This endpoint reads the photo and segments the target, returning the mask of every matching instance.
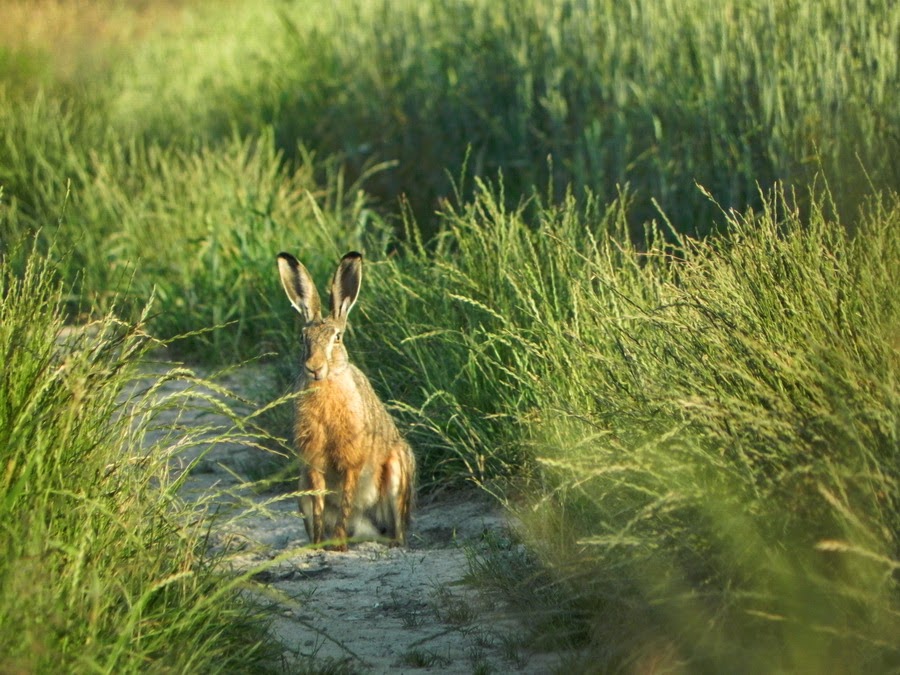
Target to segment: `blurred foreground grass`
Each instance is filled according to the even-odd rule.
[[[141,325],[129,326],[106,314],[83,331],[65,332],[61,309],[62,287],[52,262],[33,255],[17,273],[0,257],[0,467],[0,541],[0,669],[4,672],[105,672],[132,673],[152,671],[203,672],[267,672],[275,662],[265,637],[266,617],[261,608],[239,594],[244,580],[231,578],[205,556],[207,526],[186,527],[200,518],[202,505],[185,505],[177,495],[178,482],[169,475],[168,461],[175,450],[217,441],[208,425],[183,432],[151,433],[161,413],[183,405],[183,397],[157,395],[163,382],[179,377],[176,371],[149,379],[138,367],[152,345]]]

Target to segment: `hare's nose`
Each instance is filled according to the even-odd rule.
[[[318,381],[324,379],[327,373],[327,367],[323,365],[319,366],[308,362],[305,364],[306,372],[310,379]]]

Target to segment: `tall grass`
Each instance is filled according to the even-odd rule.
[[[678,282],[653,303],[636,305],[626,316],[603,316],[615,324],[607,345],[589,349],[564,371],[575,374],[546,401],[538,452],[556,488],[527,515],[534,542],[584,615],[591,643],[606,659],[633,664],[654,659],[691,670],[741,667],[749,672],[778,670],[885,671],[897,666],[898,522],[898,304],[888,297],[898,280],[897,198],[888,213],[874,208],[854,241],[817,213],[805,224],[792,212],[776,220],[774,210],[758,218],[732,217],[730,241],[692,247],[678,266]]]
[[[199,333],[185,347],[202,359],[236,360],[276,350],[282,357],[278,390],[291,378],[294,328],[271,261],[277,250],[293,250],[320,280],[349,247],[367,253],[366,282],[348,345],[411,431],[427,486],[472,479],[517,505],[529,554],[500,550],[481,560],[495,582],[532,612],[532,623],[556,645],[570,643],[608,670],[764,671],[896,669],[898,662],[898,395],[900,216],[897,175],[900,5],[886,1],[630,2],[317,2],[176,4],[177,32],[153,34],[76,85],[53,66],[54,46],[43,47],[34,79],[0,63],[0,183],[7,193],[0,251],[6,256],[3,298],[14,298],[25,279],[40,319],[29,333],[24,299],[0,328],[11,369],[2,392],[12,412],[31,394],[49,398],[52,424],[29,425],[21,415],[4,428],[51,454],[17,452],[5,478],[16,514],[74,505],[62,516],[13,533],[4,598],[39,592],[15,577],[16,569],[63,570],[46,594],[30,650],[11,651],[11,667],[121,665],[120,659],[206,658],[205,647],[165,652],[161,643],[205,645],[205,628],[185,643],[165,619],[219,629],[206,610],[207,570],[151,526],[173,531],[142,491],[108,486],[152,479],[87,453],[125,453],[123,431],[113,423],[122,345],[111,325],[60,369],[47,337],[56,334],[61,316],[45,310],[65,298],[71,313],[97,315],[117,303],[136,317],[151,294],[162,302],[150,324],[164,336],[226,324],[226,329]],[[101,588],[118,558],[102,544],[130,513],[142,516],[127,528],[151,555],[124,568],[125,581],[85,599],[83,588]],[[54,256],[68,293],[50,289],[15,242],[26,237]],[[381,216],[405,193],[396,243]],[[32,626],[17,606],[5,601],[1,626]],[[114,518],[71,545],[63,535],[93,524],[85,515]],[[84,498],[59,483],[73,456]],[[17,478],[27,468],[52,487],[33,490]],[[30,62],[28,45],[2,54],[7,63]],[[59,596],[89,618],[70,624]],[[824,192],[812,178],[821,170],[830,180]],[[85,400],[99,411],[83,423]],[[716,230],[714,240],[686,236]]]
[[[579,299],[572,294],[572,277],[583,263],[579,254],[559,256],[559,240],[587,246],[613,232],[627,239],[627,197],[608,206],[589,200],[584,221],[572,196],[563,206],[541,204],[538,198],[510,210],[498,192],[482,182],[478,198],[442,212],[442,236],[424,245],[411,232],[400,256],[370,264],[366,275],[373,290],[361,302],[352,347],[370,362],[392,364],[378,382],[391,398],[402,401],[424,466],[441,481],[464,476],[485,484],[498,477],[521,473],[528,454],[521,441],[528,435],[515,416],[537,405],[538,380],[525,384],[519,377],[532,377],[547,355],[535,332],[554,324],[546,320],[569,318],[579,313]],[[519,293],[531,293],[527,303],[519,303]]]
[[[822,2],[693,3],[527,2],[398,3],[346,1],[339,3],[169,3],[157,11],[130,5],[110,14],[78,13],[66,3],[36,3],[46,26],[73,23],[71,43],[55,41],[39,30],[20,30],[9,38],[10,55],[40,52],[50,74],[33,77],[34,91],[5,75],[0,90],[0,181],[11,205],[7,228],[35,232],[67,253],[69,282],[98,304],[127,291],[146,298],[153,284],[168,303],[160,333],[173,334],[211,323],[238,321],[230,330],[203,337],[201,353],[246,353],[267,339],[253,325],[271,309],[259,297],[274,290],[264,260],[294,235],[317,257],[361,244],[359,232],[379,229],[372,210],[392,210],[401,194],[426,234],[439,229],[442,200],[455,194],[447,175],[503,176],[509,208],[539,184],[553,203],[570,194],[609,203],[627,182],[630,186],[629,224],[638,235],[659,204],[679,232],[707,232],[717,210],[693,185],[704,184],[725,207],[759,205],[757,187],[778,180],[803,186],[821,168],[831,179],[834,206],[851,226],[859,197],[873,186],[896,186],[898,59],[900,12],[894,3]],[[63,67],[79,43],[95,66],[74,85]],[[22,5],[12,2],[4,11],[12,27],[22,22]],[[460,186],[466,199],[476,182],[465,179]],[[377,198],[358,198],[354,188],[363,187]]]
[[[851,671],[897,667],[900,198],[894,193],[860,210],[857,234],[827,217],[827,197],[811,198],[812,214],[802,217],[790,198],[775,192],[760,213],[723,213],[725,236],[708,241],[683,240],[673,247],[651,228],[646,249],[635,249],[629,238],[623,212],[628,199],[606,210],[536,204],[538,228],[488,191],[460,212],[449,213],[450,229],[432,267],[392,266],[390,283],[404,299],[402,320],[389,321],[402,299],[394,297],[378,308],[375,320],[402,383],[406,372],[421,372],[427,387],[402,393],[405,400],[421,406],[436,454],[452,448],[477,479],[511,466],[521,481],[523,463],[533,469],[514,501],[536,562],[521,561],[516,548],[481,561],[490,580],[522,598],[532,622],[548,643],[586,647],[588,662],[604,664],[602,669],[659,667],[720,672]]]
[[[203,558],[204,532],[182,529],[194,516],[176,497],[177,484],[168,477],[164,442],[151,442],[149,431],[161,405],[130,397],[138,378],[137,364],[151,345],[141,326],[123,325],[110,314],[90,326],[90,331],[65,336],[61,304],[63,293],[54,263],[32,254],[18,274],[0,257],[0,461],[0,530],[0,670],[7,672],[263,672],[272,662],[263,641],[265,622],[260,610],[239,595],[239,586]],[[178,441],[183,448],[198,440],[192,431]]]
[[[849,217],[869,185],[863,169],[880,187],[897,185],[898,115],[900,12],[895,3],[834,0],[812,3],[757,0],[749,3],[568,1],[365,2],[348,0],[301,4],[249,3],[191,15],[180,39],[152,43],[117,73],[112,117],[131,131],[174,140],[199,133],[213,139],[227,134],[235,123],[244,133],[272,124],[281,149],[292,154],[298,139],[324,154],[337,154],[358,171],[375,161],[398,160],[395,170],[376,175],[367,187],[389,202],[404,193],[422,223],[428,223],[439,200],[452,192],[445,170],[456,176],[469,148],[472,173],[493,177],[500,170],[513,197],[552,180],[557,198],[571,185],[611,199],[618,185],[630,184],[635,196],[633,220],[637,226],[655,212],[651,199],[659,201],[680,231],[705,232],[715,211],[693,188],[695,180],[708,187],[726,207],[757,203],[757,186],[780,182],[802,186],[821,169],[835,180],[835,203]]]
[[[27,103],[13,103],[0,112],[4,122],[0,143],[8,152],[9,163],[0,168],[0,176],[11,197],[0,250],[23,237],[37,237],[43,250],[54,252],[66,265],[62,271],[72,286],[71,298],[87,297],[96,312],[117,301],[120,311],[138,313],[152,294],[165,309],[151,319],[156,334],[171,336],[228,324],[225,329],[196,335],[181,348],[221,363],[263,353],[275,346],[271,321],[273,297],[281,298],[276,277],[270,274],[274,252],[288,248],[312,260],[312,268],[324,270],[325,258],[365,244],[380,246],[386,230],[357,186],[345,183],[341,169],[310,155],[293,169],[286,168],[269,132],[250,138],[233,137],[214,148],[201,146],[188,149],[113,138],[81,104],[67,110],[53,101],[41,98]],[[312,167],[330,167],[322,188]],[[89,313],[92,308],[70,305],[71,314]]]
[[[311,3],[169,3],[161,9],[122,8],[103,14],[71,11],[69,4],[39,3],[43,26],[66,25],[67,41],[53,40],[55,33],[21,29],[9,38],[5,83],[16,96],[37,86],[76,100],[87,94],[91,108],[116,135],[193,148],[198,140],[205,145],[273,128],[277,147],[289,159],[300,158],[297,142],[323,156],[339,156],[352,182],[374,164],[397,160],[393,169],[370,175],[366,187],[388,209],[404,194],[422,224],[433,230],[435,207],[453,191],[446,172],[457,176],[468,152],[472,173],[489,178],[502,171],[512,197],[551,181],[557,199],[572,185],[609,199],[627,182],[635,195],[631,219],[637,232],[659,202],[681,232],[707,232],[716,210],[693,189],[695,181],[709,188],[725,206],[757,205],[757,186],[776,182],[802,187],[820,170],[832,179],[835,205],[849,222],[870,183],[887,188],[897,185],[898,119],[900,12],[895,3],[836,0],[802,4],[773,0],[733,3],[639,1],[625,5],[610,0],[498,2],[316,2]],[[11,27],[21,24],[22,8],[15,2],[3,10]],[[89,64],[75,70],[93,77],[67,73],[77,55]]]
[[[8,84],[15,95],[27,97],[46,87],[76,93],[97,78],[105,78],[112,66],[146,40],[177,26],[181,2],[173,0],[151,3],[103,0],[87,3],[76,0],[6,0],[0,10],[0,80]]]

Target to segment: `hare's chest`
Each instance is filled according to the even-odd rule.
[[[348,463],[353,464],[357,454],[363,453],[366,427],[365,421],[366,417],[362,397],[355,387],[336,383],[326,382],[302,395],[298,410],[298,431],[305,441],[308,451],[317,454],[324,454],[330,460],[329,464],[339,467]]]

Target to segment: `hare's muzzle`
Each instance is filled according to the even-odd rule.
[[[308,361],[304,364],[308,379],[318,381],[326,378],[328,371],[327,364],[315,364]]]

